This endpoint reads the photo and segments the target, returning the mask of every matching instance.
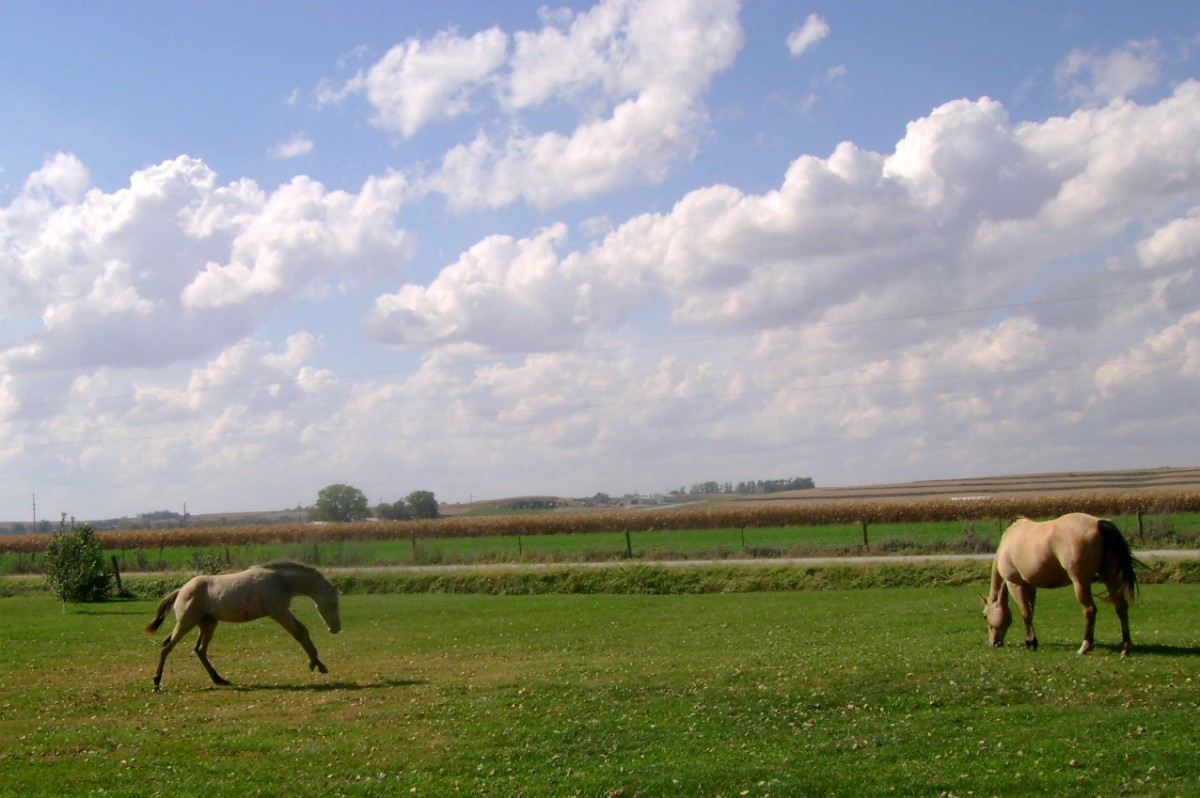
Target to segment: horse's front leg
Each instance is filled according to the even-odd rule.
[[[1010,591],[1017,602],[1026,631],[1025,648],[1032,650],[1037,650],[1038,642],[1034,628],[1033,619],[1037,591],[1035,587],[1028,585],[1010,584]]]
[[[1097,609],[1093,598],[1090,584],[1081,580],[1073,582],[1076,597],[1083,609],[1085,618],[1085,629],[1083,642],[1077,654],[1084,655],[1094,648],[1094,628]]]
[[[328,669],[319,659],[317,650],[306,627],[289,611],[285,610],[281,613],[272,616],[278,623],[286,629],[303,648],[310,658],[309,666],[310,670],[315,669],[324,674],[328,673]]]
[[[227,686],[232,683],[221,677],[207,658],[207,650],[218,623],[215,619],[206,616],[199,621],[200,634],[195,647],[195,652],[214,683],[223,686]]]

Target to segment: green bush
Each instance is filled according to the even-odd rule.
[[[47,545],[46,556],[46,575],[48,585],[64,604],[68,602],[90,602],[103,600],[111,594],[113,576],[104,566],[102,547],[91,525],[74,526],[67,532],[64,523],[63,531],[53,536]]]

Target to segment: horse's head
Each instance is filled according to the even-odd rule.
[[[1003,647],[1006,633],[1012,622],[1012,614],[1007,601],[1007,597],[1003,595],[995,600],[990,600],[980,594],[984,607],[984,614],[989,627],[989,642],[992,647]]]
[[[328,590],[323,592],[320,596],[313,597],[319,613],[326,624],[330,633],[337,634],[341,629],[341,625],[339,613],[339,593],[336,587],[331,584]]]

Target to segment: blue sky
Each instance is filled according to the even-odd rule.
[[[1187,3],[828,3],[666,0],[545,5],[513,2],[332,6],[323,3],[101,4],[5,3],[0,17],[0,519],[26,520],[34,493],[43,517],[101,518],[164,509],[214,512],[295,507],[336,481],[388,501],[425,488],[445,502],[516,494],[663,491],[703,481],[812,476],[820,486],[1021,472],[1195,464],[1200,343],[1200,12]]]

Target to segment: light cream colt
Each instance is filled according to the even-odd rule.
[[[207,649],[219,621],[245,622],[269,616],[290,632],[310,657],[309,667],[327,673],[327,667],[322,662],[306,628],[289,609],[293,596],[304,595],[312,598],[332,634],[340,631],[338,589],[316,569],[298,563],[282,562],[253,567],[239,573],[196,577],[162,599],[152,622],[144,630],[153,634],[162,624],[169,609],[173,607],[177,626],[163,642],[157,670],[153,680],[155,691],[159,689],[166,658],[177,643],[195,627],[201,628],[195,652],[214,683],[221,685],[231,684],[218,674],[207,658]]]
[[[1012,618],[1008,603],[1009,591],[1015,597],[1026,628],[1025,647],[1035,649],[1039,646],[1032,622],[1037,589],[1073,585],[1076,598],[1083,607],[1085,618],[1084,640],[1078,654],[1085,654],[1093,648],[1096,607],[1092,594],[1092,583],[1098,577],[1104,582],[1121,624],[1124,657],[1132,651],[1128,620],[1128,605],[1133,600],[1137,586],[1134,565],[1139,564],[1118,528],[1110,521],[1082,513],[1071,513],[1054,520],[1041,523],[1022,518],[1009,527],[1002,536],[992,567],[990,595],[983,599],[992,647],[1001,647]]]

